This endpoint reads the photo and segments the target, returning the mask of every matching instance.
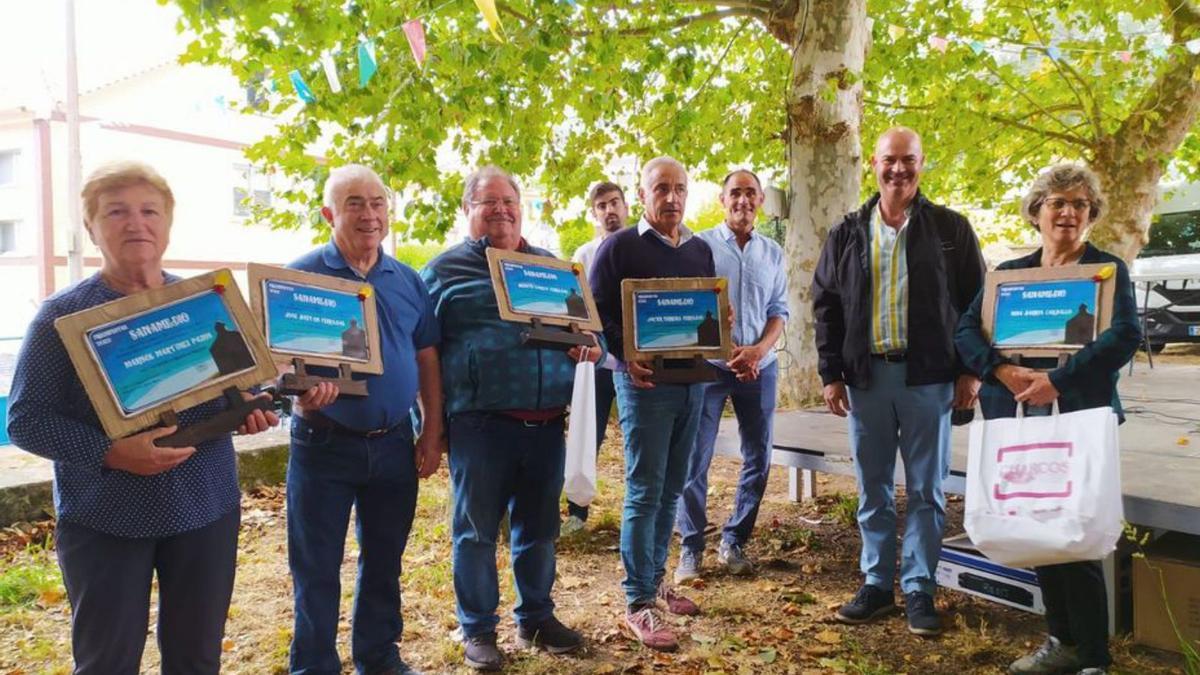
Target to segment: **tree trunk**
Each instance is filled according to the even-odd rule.
[[[781,360],[780,394],[783,401],[793,406],[813,403],[820,399],[810,288],[815,267],[829,229],[856,206],[860,193],[861,157],[860,127],[863,107],[861,76],[869,42],[865,0],[815,0],[794,14],[791,30],[786,32],[793,50],[792,80],[787,99],[790,185],[788,197],[789,219],[785,248],[789,279],[788,297],[790,317],[786,330],[786,354]]]
[[[1131,263],[1148,240],[1152,215],[1158,199],[1158,184],[1163,172],[1162,164],[1156,159],[1138,161],[1130,151],[1117,149],[1113,138],[1108,138],[1101,142],[1095,153],[1091,166],[1098,175],[1107,205],[1106,211],[1089,236],[1091,243]]]

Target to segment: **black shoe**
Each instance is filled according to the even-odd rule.
[[[853,599],[839,608],[835,615],[838,621],[849,624],[860,624],[865,623],[895,610],[895,602],[892,592],[869,584],[864,584],[858,591]]]
[[[927,593],[919,591],[913,591],[905,594],[905,605],[909,629],[911,633],[923,636],[933,636],[942,633],[941,620],[935,609],[933,597]]]
[[[464,638],[465,651],[464,660],[467,665],[476,670],[493,671],[499,670],[503,663],[503,655],[496,645],[496,636],[494,632]]]
[[[580,633],[565,626],[556,617],[552,616],[536,626],[529,626],[519,625],[517,635],[517,644],[522,648],[536,647],[547,651],[553,654],[561,654],[573,652],[579,649],[583,643],[583,639]]]

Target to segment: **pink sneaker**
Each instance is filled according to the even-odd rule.
[[[660,619],[655,608],[647,606],[640,610],[627,612],[625,616],[625,625],[636,639],[647,647],[659,651],[673,651],[679,646],[675,635]]]
[[[674,614],[679,615],[692,616],[699,615],[701,611],[697,604],[692,600],[677,593],[673,587],[664,582],[659,585],[657,593],[657,598],[665,604],[668,611]]]

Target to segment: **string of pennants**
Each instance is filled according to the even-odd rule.
[[[1109,49],[1081,47],[1064,47],[1056,44],[1042,45],[1010,42],[995,38],[984,41],[949,35],[931,34],[925,41],[930,49],[944,55],[953,44],[965,44],[976,56],[985,52],[1019,54],[1031,49],[1042,52],[1050,61],[1063,61],[1072,53],[1112,54],[1124,63],[1130,63],[1137,53],[1148,53],[1157,58],[1164,58],[1173,44],[1114,51]],[[378,61],[375,54],[375,41],[390,33],[391,29],[378,34],[375,39],[364,39],[357,44],[358,85],[364,89],[378,70]],[[427,54],[425,30],[421,18],[413,18],[400,25],[419,69],[423,67]],[[473,0],[492,35],[499,42],[505,42],[501,21],[494,0]],[[297,97],[306,104],[316,103],[317,98],[301,69],[293,69],[286,75]],[[338,69],[332,53],[325,52],[318,63],[333,93],[340,93],[343,89]],[[899,40],[908,34],[908,28],[895,24],[887,24],[886,33],[893,42]],[[1200,37],[1181,44],[1193,55],[1200,54]],[[873,31],[875,19],[867,18],[868,33]],[[449,0],[427,13],[433,14],[453,0]],[[274,80],[270,80],[267,88],[277,91]]]
[[[375,52],[375,42],[394,30],[390,29],[379,34],[373,39],[364,39],[356,45],[359,88],[365,88],[378,70],[378,61]],[[403,22],[400,27],[404,34],[418,68],[422,69],[428,52],[423,21],[419,17]],[[474,0],[492,35],[498,42],[504,42],[503,29],[494,0]],[[317,102],[316,95],[305,79],[305,73],[300,69],[293,69],[287,73],[287,78],[299,99],[307,105]],[[325,51],[318,63],[333,93],[340,93],[343,88],[334,54]],[[278,91],[273,79],[266,84],[271,91]],[[427,13],[432,14],[449,4],[449,0]]]
[[[1124,63],[1130,63],[1137,53],[1148,53],[1157,58],[1164,58],[1173,44],[1160,45],[1135,49],[1116,50],[1086,47],[1064,47],[1056,44],[1042,45],[1011,42],[993,38],[986,43],[980,40],[953,36],[932,34],[927,37],[926,42],[931,49],[943,54],[955,43],[965,44],[974,53],[979,56],[982,52],[1020,54],[1029,49],[1042,52],[1052,61],[1064,61],[1070,53],[1112,54]],[[887,24],[887,34],[892,41],[899,40],[909,33],[906,27],[894,24]],[[1181,44],[1192,55],[1200,54],[1200,37]],[[873,31],[874,19],[868,18],[867,22],[868,32]]]

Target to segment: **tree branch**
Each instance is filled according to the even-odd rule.
[[[1172,25],[1172,36],[1175,43],[1184,42],[1189,36],[1189,29],[1200,25],[1200,10],[1189,0],[1164,0],[1165,21],[1170,21]]]
[[[1099,108],[1094,95],[1090,87],[1074,68],[1058,59],[1050,58],[1048,47],[1040,49],[1051,61],[1059,75],[1066,84],[1084,112],[1084,114],[1089,116],[1094,132],[1094,138],[1099,138],[1103,130],[1098,116]],[[1044,45],[1047,43],[1029,7],[1028,2],[1023,2],[1023,10],[1037,40]],[[1087,104],[1072,81],[1072,76],[1088,95],[1094,107],[1095,115],[1089,114],[1089,109]]]
[[[695,24],[716,21],[731,17],[745,17],[757,19],[765,23],[769,17],[769,9],[759,9],[755,6],[735,7],[710,11],[681,17],[655,24],[618,29],[611,31],[576,31],[565,29],[566,34],[572,37],[588,37],[598,34],[613,34],[621,36],[641,37],[669,31]],[[506,3],[497,2],[496,5],[499,12],[513,16],[526,25],[532,26],[537,24],[533,18],[513,8]],[[723,2],[718,4],[731,4]]]
[[[761,0],[678,0],[683,3],[687,4],[708,5],[735,8],[742,8],[757,9],[767,13],[772,12],[774,8],[772,3]],[[639,5],[636,7],[651,7],[657,10],[658,6],[644,5]]]
[[[1034,108],[1047,117],[1058,123],[1066,132],[1066,136],[1063,140],[1069,140],[1084,147],[1090,147],[1087,140],[1074,134],[1071,127],[1051,113],[1034,99],[1025,91],[1010,82],[985,59],[981,61],[985,68],[991,73],[1004,85],[1016,93]],[[1056,132],[1047,132],[1039,129],[1039,133],[1058,133]]]
[[[1079,146],[1088,150],[1093,146],[1085,139],[1072,132],[1075,127],[1067,127],[1067,133],[1060,132],[1043,129],[1016,119],[994,114],[971,111],[967,113],[979,115],[1000,124],[1045,137],[1059,140]],[[1055,120],[1061,122],[1057,118],[1050,116]]]

